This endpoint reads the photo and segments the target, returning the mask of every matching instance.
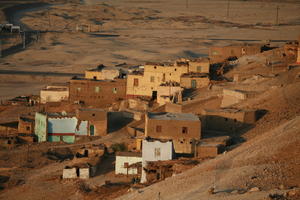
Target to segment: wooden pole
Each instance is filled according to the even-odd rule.
[[[277,5],[276,10],[276,25],[279,25],[279,5]]]
[[[230,4],[230,0],[228,0],[227,5],[227,18],[229,18],[229,12]]]
[[[26,39],[25,30],[23,33],[23,49],[27,48],[26,47]]]

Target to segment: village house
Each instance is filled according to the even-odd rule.
[[[176,97],[181,96],[183,89],[179,84],[180,83],[174,82],[166,82],[168,83],[164,83],[159,86],[158,85],[157,94],[157,102],[159,105],[163,105],[169,102],[178,101],[178,99],[176,99]]]
[[[244,100],[255,97],[256,93],[255,92],[239,90],[228,89],[224,88],[223,91],[223,97],[221,105],[222,108],[231,106],[235,104],[239,103]]]
[[[210,82],[210,79],[208,74],[199,73],[195,73],[191,72],[192,73],[187,73],[182,75],[180,81],[180,86],[187,89],[194,88],[200,88],[208,86]]]
[[[114,79],[119,77],[120,73],[118,69],[114,67],[108,67],[101,64],[97,68],[93,69],[92,69],[85,71],[85,77],[86,79],[103,80],[114,80]]]
[[[245,110],[230,108],[225,108],[221,109],[204,109],[202,115],[202,124],[203,130],[208,131],[215,131],[231,133],[235,133],[239,130],[240,130],[244,127],[253,124],[256,120],[256,111],[254,110]]]
[[[54,102],[67,101],[69,97],[69,87],[67,86],[58,86],[52,85],[54,86],[48,86],[40,91],[40,101],[41,103]]]
[[[159,139],[172,140],[174,147],[176,153],[189,154],[193,154],[193,149],[192,147],[195,141],[200,140],[201,136],[201,124],[200,120],[198,116],[190,113],[168,113],[162,112],[164,113],[147,113],[145,120],[145,137],[151,137],[149,138]]]
[[[108,124],[108,112],[102,109],[88,108],[81,108],[76,111],[76,117],[81,120],[84,121],[88,121],[88,132],[90,136],[103,136],[107,134]]]
[[[188,72],[188,62],[178,62],[175,64],[150,63],[147,63],[144,67],[144,73],[137,73],[129,74],[127,78],[127,92],[126,90],[127,97],[144,96],[152,97],[156,99],[158,87],[163,83],[168,82],[175,82],[180,83],[180,76],[184,73]]]
[[[210,62],[209,58],[198,58],[196,59],[188,60],[189,65],[189,69],[188,72],[191,73],[204,73],[209,74],[210,72]]]
[[[159,86],[163,83],[172,82],[181,83],[181,75],[188,73],[209,73],[210,63],[209,59],[205,58],[190,60],[184,59],[180,59],[172,63],[147,63],[144,66],[144,72],[140,71],[129,74],[127,78],[127,86],[126,93],[127,97],[131,97],[142,96],[151,97],[155,100],[158,96],[158,90]]]
[[[103,107],[111,105],[115,102],[126,98],[126,79],[102,80],[86,79],[78,78],[74,78],[70,80],[70,94],[69,101],[72,103],[78,103],[83,104],[88,106],[99,107]]]
[[[261,52],[262,45],[258,44],[246,44],[242,45],[231,45],[223,47],[211,47],[209,50],[209,54],[210,62],[211,64],[220,63],[225,61],[230,58],[238,58],[245,55],[253,55],[257,54]]]
[[[147,162],[156,161],[172,160],[174,157],[174,150],[172,141],[168,140],[160,140],[148,139],[144,139],[142,143],[142,170],[141,183],[143,183],[147,182],[147,171],[145,171],[146,165],[147,167]]]
[[[18,128],[18,133],[27,134],[34,134],[34,129],[35,123],[34,118],[26,116],[21,116],[19,117]]]
[[[116,153],[115,170],[115,174],[132,175],[134,175],[141,174],[142,160],[142,154],[138,152],[118,152]]]
[[[52,142],[58,142],[62,141],[68,143],[75,143],[75,135],[88,135],[87,127],[88,123],[87,121],[80,121],[76,118],[74,114],[60,113],[39,113],[37,112],[35,116],[35,134],[38,138],[38,142],[43,142],[47,141]]]

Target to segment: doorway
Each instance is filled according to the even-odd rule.
[[[94,136],[94,125],[90,125],[90,136]]]
[[[152,91],[152,100],[156,100],[157,98],[157,91]]]
[[[196,80],[191,80],[191,87],[193,88],[197,88],[197,84]]]

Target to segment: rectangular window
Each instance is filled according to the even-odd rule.
[[[138,78],[134,78],[134,81],[133,86],[139,86],[139,79]]]
[[[129,163],[127,162],[124,163],[124,168],[128,168],[129,167]]]
[[[100,92],[100,88],[101,87],[97,86],[95,88],[95,93],[99,93]]]
[[[150,77],[150,82],[154,82],[155,81],[155,77],[153,76]]]
[[[157,125],[156,128],[156,132],[161,132],[162,131],[162,127],[159,125]]]
[[[202,67],[201,66],[197,66],[197,72],[201,72],[202,71]]]
[[[160,157],[161,153],[160,148],[155,148],[154,151],[154,156],[156,157]]]
[[[113,90],[112,90],[115,95],[117,92],[117,88],[113,88]]]
[[[188,128],[186,127],[182,127],[182,134],[187,134],[188,132]]]

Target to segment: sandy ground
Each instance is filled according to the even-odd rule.
[[[113,65],[126,62],[133,65],[142,64],[147,61],[170,61],[182,57],[191,58],[204,56],[208,55],[208,47],[215,45],[224,45],[239,42],[259,42],[263,40],[296,40],[300,32],[300,18],[299,14],[300,4],[296,2],[292,3],[257,2],[231,1],[229,8],[229,17],[226,16],[227,1],[203,1],[189,0],[187,6],[185,1],[177,0],[171,1],[167,0],[157,1],[107,1],[87,0],[85,4],[75,4],[69,3],[54,5],[48,10],[44,9],[25,14],[21,21],[34,30],[44,30],[59,31],[54,33],[49,32],[42,35],[38,42],[34,43],[25,50],[1,59],[0,69],[35,71],[75,72],[82,73],[85,69],[93,67],[100,63],[108,65]],[[97,33],[75,33],[76,24],[97,24],[101,24],[101,31]],[[277,4],[280,8],[279,13],[279,26],[274,26]],[[5,97],[6,92],[2,88],[1,92]],[[25,91],[29,92],[31,88],[25,87]],[[15,96],[21,94],[17,90]],[[14,94],[10,92],[10,97]]]

